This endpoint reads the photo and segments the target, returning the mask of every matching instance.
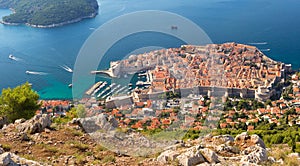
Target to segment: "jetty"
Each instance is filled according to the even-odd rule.
[[[98,82],[92,86],[89,90],[87,90],[85,94],[90,95],[102,84],[101,80],[100,82]]]
[[[115,76],[113,72],[110,70],[97,70],[89,72],[92,74],[105,74],[111,77],[115,78],[118,76]]]

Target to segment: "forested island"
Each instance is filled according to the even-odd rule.
[[[4,24],[13,25],[24,24],[35,27],[46,28],[60,26],[71,23],[77,22],[83,19],[87,18],[91,18],[96,16],[98,12],[98,4],[96,0],[0,0],[0,8],[9,8],[14,12],[10,15],[2,17],[2,23]]]

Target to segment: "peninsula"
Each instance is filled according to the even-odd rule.
[[[158,94],[169,91],[180,91],[182,95],[191,93],[195,90],[202,95],[219,94],[223,93],[227,96],[233,97],[233,96],[245,98],[255,98],[259,100],[267,100],[276,94],[276,88],[279,82],[285,78],[286,73],[291,70],[291,65],[277,62],[267,57],[259,50],[255,47],[236,43],[225,43],[223,44],[211,44],[204,46],[183,45],[181,48],[173,48],[153,51],[148,53],[137,55],[132,55],[127,59],[121,61],[111,62],[109,70],[106,71],[111,77],[120,77],[121,75],[130,74],[145,70],[150,70],[152,76],[150,87],[142,90],[142,94]],[[100,73],[104,73],[104,71],[99,71]]]
[[[25,24],[29,26],[41,28],[48,28],[60,26],[76,22],[83,20],[82,19],[95,17],[97,15],[99,6],[96,0],[78,0],[74,1],[70,0],[59,1],[51,0],[0,0],[0,8],[10,8],[13,12],[12,14],[3,17],[1,23],[9,25],[14,25]]]

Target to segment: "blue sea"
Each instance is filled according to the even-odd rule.
[[[149,1],[133,0],[99,0],[100,7],[99,14],[94,18],[61,27],[46,29],[41,29],[29,27],[24,25],[16,26],[9,26],[0,24],[0,88],[14,87],[27,81],[33,84],[33,88],[39,93],[42,99],[72,99],[72,90],[68,86],[72,81],[72,74],[64,70],[61,66],[64,65],[73,68],[77,56],[82,46],[89,36],[99,27],[110,20],[127,13],[144,10],[159,10],[172,12],[187,18],[195,23],[205,31],[214,43],[234,42],[247,44],[250,43],[261,43],[257,47],[264,51],[265,54],[275,60],[287,63],[291,63],[296,70],[300,67],[300,24],[299,20],[300,14],[300,0],[196,0],[188,0],[184,1],[180,0],[153,0]],[[152,32],[145,32],[128,36],[118,42],[108,51],[99,65],[99,69],[107,69],[111,60],[119,60],[131,52],[142,47],[153,46],[166,48],[171,47],[178,47],[185,43],[177,38],[164,34]],[[10,14],[11,10],[0,9],[0,16],[4,16]],[[31,75],[24,73],[28,71],[43,72],[35,75]],[[97,80],[111,80],[105,76],[98,76]],[[8,58],[11,53],[16,59],[13,60]]]

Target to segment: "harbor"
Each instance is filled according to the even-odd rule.
[[[130,95],[132,91],[136,90],[137,89],[143,89],[150,86],[153,79],[150,71],[141,71],[137,73],[135,73],[130,79],[126,78],[129,83],[115,82],[109,83],[109,81],[106,81],[102,80],[98,82],[91,86],[91,88],[86,91],[85,94],[92,97],[94,96],[98,99],[105,99],[109,98],[113,96],[126,95]],[[100,72],[101,73],[100,71],[93,71],[91,72],[95,74]],[[118,80],[120,81],[124,78],[113,78]]]

